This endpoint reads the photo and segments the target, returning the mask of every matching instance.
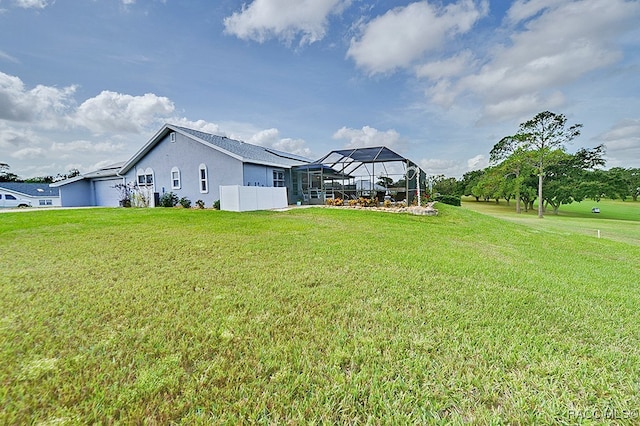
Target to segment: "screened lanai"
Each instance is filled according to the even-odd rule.
[[[406,200],[409,204],[417,194],[418,185],[424,189],[426,177],[425,173],[414,163],[384,146],[374,147],[335,150],[316,161],[312,163],[294,167],[292,171],[294,198],[307,204],[323,204],[330,198],[340,198],[344,200],[355,199],[360,197],[371,198],[377,198],[381,202],[385,200],[398,201]]]

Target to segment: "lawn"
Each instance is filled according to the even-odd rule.
[[[637,422],[640,418],[640,339],[639,244],[578,233],[560,234],[463,209],[439,204],[440,215],[433,217],[327,208],[297,209],[286,212],[229,213],[210,210],[158,209],[105,209],[42,211],[0,214],[0,366],[0,424],[148,423],[153,424],[323,423],[332,424],[501,423],[572,424],[610,417]]]
[[[486,202],[482,201],[478,202],[471,198],[464,198],[463,204],[465,208],[524,225],[538,231],[556,235],[560,237],[572,234],[580,234],[593,237],[600,237],[636,245],[640,245],[640,202],[613,200],[601,200],[600,202],[586,201],[561,206],[558,215],[554,215],[552,211],[546,212],[543,219],[537,218],[537,204],[532,211],[525,212],[523,208],[521,214],[515,214],[515,202],[511,201],[510,206],[502,199],[498,205],[493,201]],[[594,207],[600,208],[600,213],[591,213]]]

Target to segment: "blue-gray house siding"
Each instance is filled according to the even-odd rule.
[[[219,187],[228,185],[251,186],[287,186],[291,195],[291,167],[306,163],[310,160],[298,156],[179,126],[165,125],[130,159],[125,163],[108,167],[104,169],[52,185],[60,188],[63,206],[116,205],[117,190],[113,187],[119,183],[137,187],[136,191],[148,198],[152,206],[154,200],[168,192],[190,199],[194,203],[201,199],[207,207],[220,199]],[[278,178],[274,183],[274,176]]]

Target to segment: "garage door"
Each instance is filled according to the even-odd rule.
[[[113,187],[116,185],[123,182],[121,178],[116,179],[100,180],[93,180],[95,198],[96,202],[96,206],[117,207],[119,204],[119,192]]]

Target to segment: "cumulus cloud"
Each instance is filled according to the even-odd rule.
[[[55,153],[71,153],[76,154],[81,152],[94,153],[110,153],[123,151],[125,147],[125,143],[116,143],[108,141],[97,142],[86,140],[76,140],[69,142],[54,142],[51,146],[51,151]]]
[[[48,1],[46,0],[15,0],[14,2],[16,6],[27,9],[31,8],[38,9],[43,9],[48,5]]]
[[[634,28],[640,15],[640,3],[622,0],[593,0],[573,1],[531,0],[527,1],[516,1],[508,11],[504,29],[511,33],[508,44],[493,44],[488,51],[487,60],[481,64],[463,60],[470,58],[469,54],[460,54],[439,62],[428,63],[416,69],[417,75],[431,80],[431,86],[426,92],[433,102],[449,108],[463,94],[472,94],[485,103],[481,120],[492,121],[517,117],[563,105],[565,96],[557,90],[562,86],[575,81],[589,72],[609,66],[622,58],[622,52],[616,44],[618,39],[627,31]],[[465,74],[459,75],[464,66],[470,67]],[[523,25],[514,27],[515,22]],[[439,65],[445,65],[441,72]]]
[[[628,158],[640,158],[640,119],[627,119],[619,122],[612,126],[610,130],[594,138],[599,143],[604,142],[607,149],[607,167],[613,167],[628,163]]]
[[[272,38],[280,39],[290,43],[300,35],[300,45],[309,44],[320,40],[325,36],[328,18],[332,14],[340,14],[350,4],[352,0],[255,0],[248,6],[244,5],[240,12],[236,12],[224,19],[225,32],[245,40],[253,40],[261,43]]]
[[[73,100],[72,97],[76,90],[76,86],[70,86],[65,88],[59,89],[55,87],[39,85],[30,90],[26,89],[21,79],[17,77],[0,72],[0,120],[4,120],[22,122],[26,122],[38,120],[44,125],[64,113],[69,107]]]
[[[377,146],[385,146],[392,149],[400,147],[402,141],[399,133],[392,129],[382,132],[369,126],[365,126],[361,129],[355,129],[343,127],[334,133],[333,139],[344,139],[347,141],[344,148],[357,148]]]
[[[278,129],[273,128],[260,131],[251,136],[246,142],[261,146],[272,148],[276,150],[282,151],[311,158],[313,154],[303,139],[281,138]]]
[[[213,123],[202,120],[191,121],[186,118],[182,117],[183,118],[172,118],[167,120],[168,123],[178,126],[185,127],[200,131],[206,133],[212,134],[220,136],[229,136],[226,132],[222,130],[218,124]]]
[[[440,49],[447,39],[468,32],[479,19],[488,13],[488,1],[482,1],[478,3],[471,0],[462,0],[443,7],[438,7],[426,1],[415,2],[405,7],[395,8],[363,25],[360,37],[352,39],[347,55],[354,60],[357,65],[371,74],[390,72],[403,67],[407,67],[420,58],[427,52]]]
[[[84,101],[78,108],[74,117],[75,123],[83,126],[96,133],[114,132],[141,133],[145,128],[172,113],[175,109],[174,105],[168,98],[149,93],[141,96],[135,96],[108,91],[103,91],[97,96]]]
[[[511,6],[507,13],[507,22],[511,24],[516,24],[520,22],[525,21],[535,16],[544,10],[556,7],[566,2],[566,0],[516,0]]]
[[[475,170],[483,169],[487,167],[489,164],[489,162],[486,156],[480,154],[473,157],[467,160],[467,165],[468,171]]]
[[[421,159],[418,163],[421,169],[425,171],[429,175],[435,176],[440,175],[444,175],[448,177],[460,177],[465,173],[469,171],[482,169],[488,166],[488,161],[486,157],[480,154],[473,157],[465,161],[437,159]]]
[[[43,148],[37,147],[27,147],[13,152],[10,156],[13,158],[23,160],[28,159],[32,159],[42,157],[47,152]]]

